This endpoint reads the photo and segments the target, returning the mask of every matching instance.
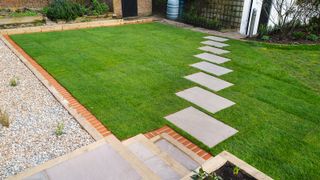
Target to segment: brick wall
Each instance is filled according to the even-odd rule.
[[[152,14],[152,0],[137,0],[138,10],[138,16],[147,16]]]

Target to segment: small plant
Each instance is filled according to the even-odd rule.
[[[64,124],[65,123],[62,122],[58,123],[58,124],[55,131],[56,136],[61,136],[64,132]]]
[[[4,111],[3,112],[0,108],[0,124],[5,127],[9,127],[10,123],[9,117],[7,113]]]
[[[270,36],[264,35],[261,37],[261,40],[265,41],[269,41],[270,40]]]
[[[238,176],[240,169],[240,168],[236,166],[233,168],[233,172],[234,176]]]
[[[202,167],[201,167],[198,172],[194,171],[195,174],[191,176],[191,179],[196,180],[222,180],[224,179],[220,176],[219,176],[215,173],[208,173],[205,171],[204,171]]]
[[[312,41],[317,41],[319,38],[320,37],[314,34],[310,34],[306,36],[306,39]]]
[[[14,78],[11,79],[9,83],[10,86],[14,87],[18,85],[18,79],[14,77]]]

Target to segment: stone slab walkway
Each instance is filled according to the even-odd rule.
[[[210,46],[204,46],[200,47],[197,49],[201,50],[216,54],[220,55],[223,54],[229,53],[230,51],[225,50],[217,48]]]
[[[218,56],[213,54],[207,53],[200,53],[202,54],[195,55],[195,57],[200,58],[200,59],[208,61],[213,63],[220,64],[230,61],[230,59]]]
[[[233,84],[215,77],[212,76],[202,72],[200,72],[186,76],[185,77],[185,78],[198,84],[208,88],[214,91],[218,91],[228,87],[232,86]]]
[[[230,45],[224,43],[208,40],[206,41],[200,42],[203,44],[213,46],[220,48],[222,48]]]
[[[228,39],[215,36],[207,36],[203,38],[211,40],[215,41],[222,42],[228,41]]]
[[[219,76],[232,72],[232,70],[226,68],[210,63],[203,61],[198,63],[193,64],[189,65],[191,66],[206,72],[212,74]]]
[[[237,133],[237,130],[225,124],[206,114],[192,107],[190,107],[165,117],[166,119],[185,131],[205,144],[209,147],[213,147],[224,140]]]
[[[193,87],[188,89],[187,89],[180,92],[176,93],[176,95],[200,107],[212,113],[215,113],[219,111],[229,107],[235,104],[235,103],[227,99],[210,92],[199,87]]]

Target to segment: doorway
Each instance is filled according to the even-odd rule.
[[[137,16],[137,0],[122,0],[122,16],[124,17],[128,17]]]

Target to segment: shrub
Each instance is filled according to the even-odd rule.
[[[86,12],[86,8],[83,6],[77,3],[75,3],[65,0],[54,0],[52,4],[50,4],[48,8],[44,9],[48,18],[54,21],[61,20],[65,20],[67,21],[74,20],[78,17],[79,17],[83,16]]]
[[[92,5],[90,9],[90,14],[93,15],[100,15],[105,13],[109,11],[109,7],[106,3],[102,2],[101,2],[98,0],[92,0]]]
[[[10,123],[9,117],[7,113],[4,111],[3,112],[0,108],[0,124],[5,127],[9,127]]]
[[[262,38],[263,36],[268,35],[269,35],[269,34],[271,30],[267,25],[260,25],[258,29],[258,37]]]
[[[300,31],[296,32],[293,32],[292,34],[292,38],[296,40],[305,38],[305,33]]]
[[[306,39],[312,41],[317,41],[319,38],[320,37],[314,34],[310,34],[306,36]]]
[[[265,35],[261,37],[261,40],[265,41],[269,41],[270,40],[270,36]]]
[[[210,29],[218,30],[221,29],[221,26],[218,20],[216,19],[208,19],[204,17],[198,16],[192,13],[184,13],[182,17],[182,20],[186,23],[196,26],[202,27]]]

